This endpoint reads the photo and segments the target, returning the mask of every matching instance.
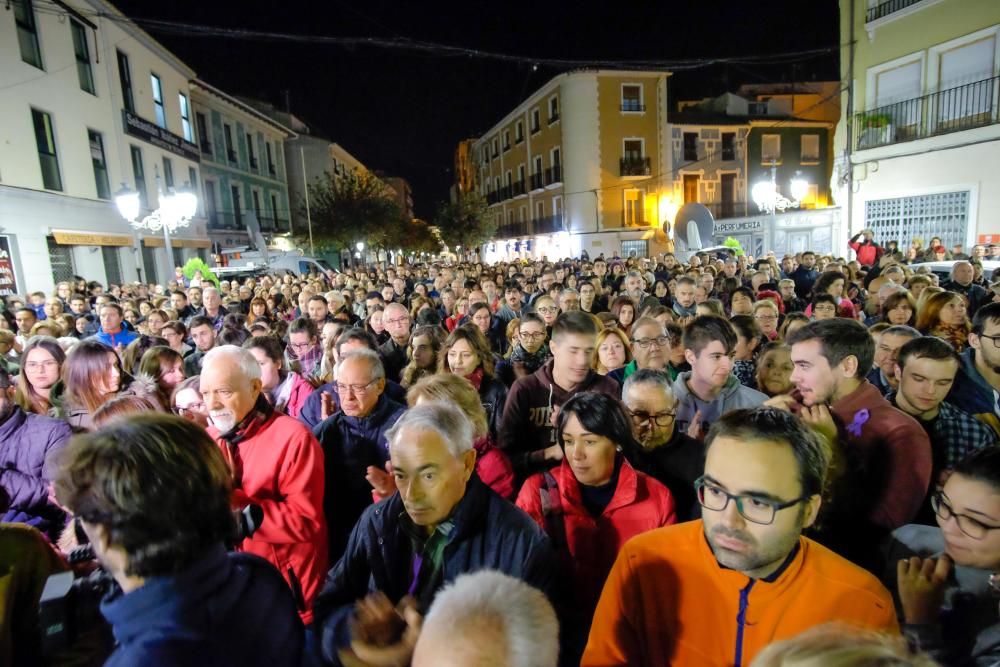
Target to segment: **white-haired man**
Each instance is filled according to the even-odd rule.
[[[557,667],[559,623],[552,605],[540,591],[511,576],[493,571],[482,571],[463,575],[439,593],[424,621],[417,640],[412,662],[413,667],[466,667],[470,665],[500,664],[512,667]]]
[[[233,485],[232,505],[237,511],[259,506],[261,513],[245,512],[252,520],[242,520],[242,538],[236,549],[258,555],[272,563],[286,580],[296,597],[302,622],[309,628],[312,621],[312,602],[319,589],[327,564],[327,528],[323,513],[324,463],[322,450],[312,433],[299,421],[275,411],[263,396],[260,365],[249,351],[229,345],[214,348],[205,355],[200,378],[200,392],[211,422],[208,432],[220,447],[232,471]]]
[[[465,573],[491,568],[506,573],[547,592],[552,586],[555,560],[548,538],[525,514],[493,492],[474,473],[473,425],[455,405],[433,402],[416,406],[405,413],[387,434],[397,493],[366,510],[352,531],[345,554],[331,571],[314,607],[323,657],[328,661],[375,648],[374,643],[393,645],[404,643],[404,617],[397,609],[411,607],[424,614],[440,588]]]

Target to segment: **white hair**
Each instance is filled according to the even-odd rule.
[[[202,297],[209,293],[214,293],[221,297],[220,291],[216,288],[212,286],[207,286],[202,288]]]
[[[463,651],[494,655],[501,643],[508,667],[554,667],[558,664],[559,644],[559,625],[553,606],[541,591],[512,576],[494,570],[482,570],[474,573],[461,575],[437,595],[424,621],[421,636],[450,637],[447,650],[453,651],[457,642],[467,643]],[[487,637],[483,636],[483,627],[492,630]],[[437,656],[429,656],[432,661]]]
[[[373,380],[385,378],[385,371],[381,358],[375,351],[365,348],[359,348],[342,354],[334,369],[334,378],[339,377],[343,363],[351,359],[362,359],[368,361],[370,365],[371,375],[371,380]]]
[[[668,396],[671,403],[674,400],[671,383],[669,377],[665,372],[653,369],[639,369],[629,376],[625,381],[622,390],[622,399],[626,407],[631,407],[629,398],[631,389],[641,384],[644,388],[644,393],[651,391],[659,391]]]
[[[467,415],[454,404],[431,400],[408,409],[385,435],[390,447],[395,445],[402,432],[407,429],[435,432],[443,439],[450,453],[457,459],[473,448],[474,438],[474,427]]]
[[[261,379],[261,368],[255,357],[247,350],[235,345],[221,345],[213,348],[206,353],[202,361],[202,367],[205,368],[211,363],[218,359],[224,359],[239,366],[241,371],[248,380]]]

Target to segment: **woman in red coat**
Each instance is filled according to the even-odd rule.
[[[286,370],[282,342],[273,336],[253,336],[244,343],[243,347],[249,350],[261,366],[262,392],[266,399],[276,408],[291,417],[297,418],[306,400],[314,390],[313,385],[305,378],[293,371]]]
[[[665,485],[632,468],[624,454],[640,449],[633,436],[630,417],[620,401],[604,394],[585,392],[576,395],[560,408],[556,429],[557,441],[561,444],[564,457],[560,466],[528,478],[519,493],[516,504],[525,511],[547,532],[564,564],[558,604],[561,610],[563,664],[578,664],[602,588],[620,549],[633,536],[676,522],[674,500]]]

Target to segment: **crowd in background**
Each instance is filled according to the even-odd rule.
[[[95,633],[94,664],[212,664],[477,665],[581,665],[791,665],[812,655],[841,655],[834,664],[991,665],[1000,659],[1000,626],[994,578],[1000,567],[1000,278],[983,269],[1000,247],[945,248],[939,240],[878,244],[867,229],[850,240],[850,258],[804,253],[756,258],[728,253],[482,263],[469,261],[373,266],[322,275],[257,274],[234,281],[178,271],[169,283],[106,285],[80,278],[56,284],[54,292],[5,297],[0,320],[0,558],[31,559],[17,593],[5,596],[0,664],[59,663],[38,643],[37,607],[46,576],[75,567],[66,557],[86,545],[117,584],[99,607],[113,637]],[[944,278],[923,261],[951,261]]]

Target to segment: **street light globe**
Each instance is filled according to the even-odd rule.
[[[751,193],[754,201],[760,208],[768,208],[773,206],[776,198],[776,191],[774,185],[769,181],[761,181],[753,186]]]
[[[359,253],[364,250],[364,243],[360,241],[356,243],[356,248]]]
[[[139,193],[124,186],[115,196],[115,200],[116,206],[121,216],[127,221],[132,222],[136,220],[139,216],[141,204]]]
[[[793,178],[790,183],[790,191],[794,200],[801,201],[807,196],[809,188],[809,184],[804,178]]]
[[[188,187],[184,187],[176,191],[175,196],[177,203],[177,209],[183,219],[191,219],[196,215],[198,203],[197,197],[194,191]]]

